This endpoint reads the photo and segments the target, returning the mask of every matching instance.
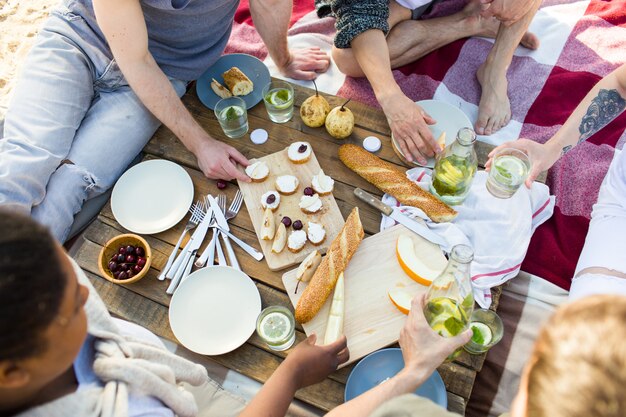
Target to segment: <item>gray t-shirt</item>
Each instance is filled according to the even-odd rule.
[[[189,81],[196,79],[221,56],[231,32],[234,15],[240,0],[139,0],[142,7],[147,28],[150,52],[166,75],[182,80]],[[110,53],[103,34],[97,23],[93,9],[92,0],[65,0],[66,5],[72,13],[82,16],[94,33],[80,35],[84,37],[92,35],[93,39],[86,40],[104,48]]]

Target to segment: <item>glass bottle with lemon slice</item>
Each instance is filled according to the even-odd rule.
[[[470,272],[470,265],[473,258],[473,251],[471,247],[464,245],[457,245],[452,248],[448,264],[444,270],[431,284],[428,291],[424,310],[424,314],[431,328],[444,337],[453,337],[468,329],[469,322],[474,308],[474,301],[472,292]],[[455,358],[462,349],[458,349],[449,359]]]
[[[264,87],[262,92],[264,101],[270,120],[276,123],[285,123],[291,119],[293,115],[294,103],[294,90],[291,84],[284,81],[274,80]]]
[[[437,157],[430,186],[430,191],[441,199],[445,203],[451,205],[456,205],[461,204],[469,193],[473,179],[477,169],[477,156],[474,148],[474,144],[476,140],[476,135],[472,129],[468,128],[463,128],[458,131],[455,141],[442,152]]]
[[[277,351],[282,351],[290,348],[295,341],[295,320],[293,315],[288,308],[281,306],[271,306],[264,309],[260,314],[257,319],[256,329],[259,336],[263,339],[270,349]]]

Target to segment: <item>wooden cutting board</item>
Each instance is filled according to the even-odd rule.
[[[323,253],[325,253],[330,244],[342,228],[345,222],[333,195],[321,196],[323,207],[317,214],[305,214],[299,207],[300,199],[303,195],[304,188],[310,186],[313,176],[318,174],[321,168],[313,151],[310,160],[303,164],[294,164],[288,158],[286,149],[269,155],[262,158],[251,160],[253,162],[258,160],[267,162],[271,172],[265,181],[258,183],[249,183],[239,182],[239,186],[242,193],[256,233],[259,238],[264,211],[261,204],[261,197],[266,191],[275,190],[275,179],[282,175],[293,175],[297,177],[300,183],[296,192],[290,196],[281,195],[279,208],[274,212],[277,227],[284,215],[290,217],[292,221],[301,220],[306,231],[307,222],[311,221],[322,224],[326,231],[326,239],[320,246],[314,246],[309,241],[299,253],[292,253],[286,247],[281,253],[277,254],[271,252],[272,241],[259,239],[260,244],[269,268],[275,271],[300,263],[310,252],[316,249]],[[294,228],[290,227],[287,230],[287,237],[292,232]]]
[[[345,287],[345,308],[344,333],[347,337],[350,354],[350,359],[344,366],[356,361],[372,352],[397,342],[407,316],[400,312],[391,302],[387,294],[388,290],[395,288],[401,288],[414,295],[426,292],[428,287],[418,284],[405,273],[398,262],[396,254],[396,242],[399,234],[407,234],[413,239],[417,255],[435,270],[442,271],[448,263],[438,246],[424,239],[399,224],[391,228],[363,240],[344,273]],[[323,342],[332,296],[331,295],[321,310],[310,322],[302,325],[307,336],[315,332],[318,336],[318,344]],[[296,269],[283,274],[283,282],[293,305],[296,305],[303,291],[304,285],[299,285],[298,294],[294,294],[296,283]]]

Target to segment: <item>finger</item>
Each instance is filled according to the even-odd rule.
[[[468,329],[462,333],[450,338],[445,338],[448,342],[450,347],[454,350],[459,347],[464,345],[469,342],[474,332],[470,329]]]
[[[431,131],[427,126],[423,126],[418,128],[421,136],[423,140],[424,150],[420,146],[420,151],[424,154],[431,156],[441,151],[441,148],[437,142],[434,138]]]
[[[305,338],[305,342],[309,343],[311,345],[315,345],[315,344],[317,340],[317,335],[316,333],[312,333],[306,340]]]
[[[540,168],[537,166],[533,166],[525,182],[526,188],[531,189],[533,183],[540,173]]]
[[[249,166],[249,162],[247,158],[236,149],[232,147],[231,147],[227,149],[229,156],[236,162],[245,167]]]
[[[346,346],[346,348],[340,351],[337,356],[340,365],[348,361],[350,357],[350,353],[348,348]]]
[[[427,163],[425,156],[421,153],[413,138],[409,137],[405,142],[408,148],[410,153],[413,157],[416,160],[421,164],[423,165]],[[421,141],[420,144],[421,146]]]
[[[411,309],[409,313],[409,319],[422,318],[426,319],[423,312],[426,302],[426,293],[416,295],[411,302]]]
[[[251,182],[251,179],[244,173],[237,169],[235,165],[229,160],[222,165],[222,168],[227,175],[228,175],[228,179],[235,179],[240,180],[246,182]]]
[[[422,115],[425,121],[428,125],[432,125],[437,123],[435,119],[423,110],[422,111]]]
[[[403,155],[409,162],[413,162],[412,154],[409,150],[408,146],[406,145],[406,141],[403,140],[398,137],[398,142]]]
[[[317,73],[313,71],[299,70],[297,70],[294,74],[293,78],[303,80],[312,80],[316,78],[317,77]]]
[[[337,354],[343,350],[346,349],[347,345],[347,339],[345,335],[342,335],[340,338],[333,342],[325,346],[325,349],[334,354]]]

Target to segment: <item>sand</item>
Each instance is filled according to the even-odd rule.
[[[11,96],[11,92],[14,86],[25,57],[35,41],[37,32],[47,17],[50,10],[60,1],[58,0],[0,0],[0,121],[4,116]]]

